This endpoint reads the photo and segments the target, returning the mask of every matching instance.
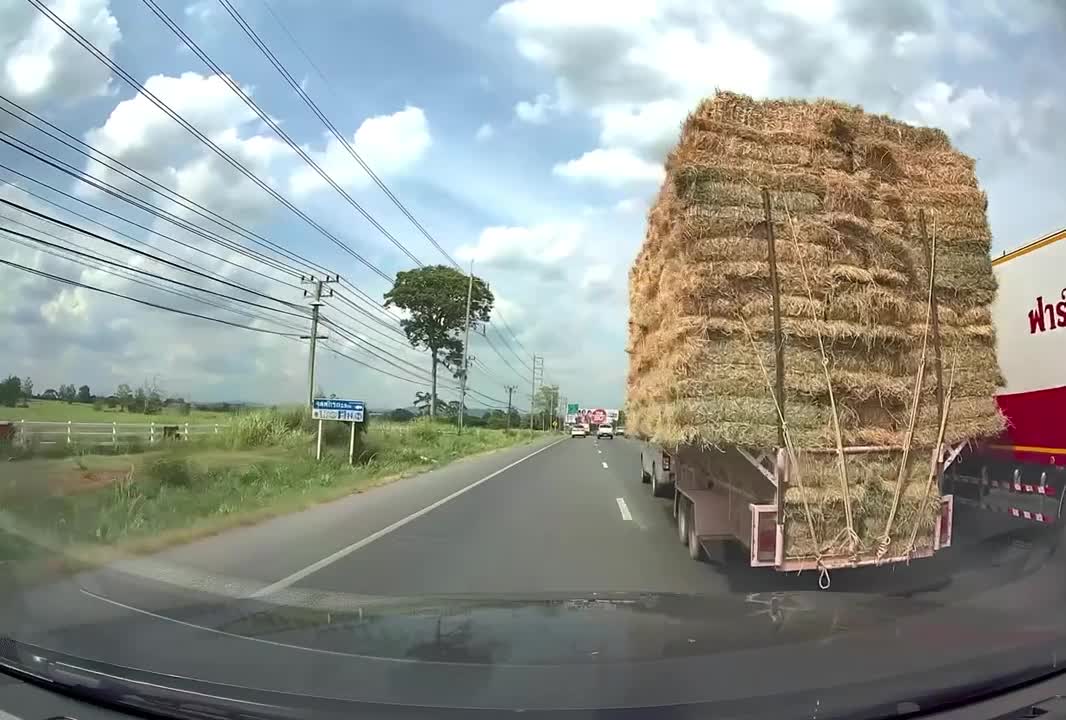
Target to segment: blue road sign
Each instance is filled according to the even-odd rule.
[[[365,413],[365,402],[357,400],[351,400],[318,398],[312,401],[312,419],[333,420],[351,422],[363,422]]]

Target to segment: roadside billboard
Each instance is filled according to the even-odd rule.
[[[566,417],[567,424],[601,425],[609,422],[616,423],[619,416],[619,410],[612,408],[582,408],[578,407],[574,412],[570,412],[571,406],[568,406],[568,411]]]

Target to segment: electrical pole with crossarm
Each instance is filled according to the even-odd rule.
[[[309,336],[301,336],[301,339],[310,339],[308,375],[308,408],[313,405],[315,386],[315,363],[316,345],[318,339],[327,339],[328,336],[318,335],[318,327],[320,308],[322,304],[322,296],[323,284],[331,284],[339,281],[339,276],[327,276],[323,279],[301,276],[301,284],[312,284],[313,290],[304,290],[304,297],[312,297],[311,306],[312,310],[311,321],[311,331]],[[333,297],[333,292],[330,288],[327,297]]]

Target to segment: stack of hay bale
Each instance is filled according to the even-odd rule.
[[[772,300],[762,188],[771,192],[784,341],[785,411],[790,440],[798,448],[834,448],[837,443],[818,338],[825,344],[843,446],[904,446],[927,326],[931,243],[936,247],[934,279],[943,365],[941,391],[946,393],[953,362],[955,370],[945,439],[947,443],[997,434],[1004,424],[992,396],[1001,384],[989,307],[997,291],[989,256],[991,237],[986,217],[987,200],[977,183],[972,159],[954,150],[941,130],[914,127],[832,101],[764,101],[724,92],[702,102],[684,123],[679,143],[667,159],[667,177],[649,214],[646,239],[630,274],[630,326],[627,413],[629,428],[664,445],[777,447],[778,425],[772,386],[775,370]],[[835,454],[807,454],[801,464],[804,487],[790,486],[785,498],[790,553],[810,556],[839,534],[843,490]],[[931,338],[919,410],[896,523],[908,529],[916,522],[926,530],[935,522],[937,493],[925,504],[930,452],[941,427]],[[864,548],[882,533],[896,487],[902,452],[848,456],[849,498]],[[806,529],[804,504],[815,511],[817,544]],[[919,231],[919,209],[926,213],[926,240]]]

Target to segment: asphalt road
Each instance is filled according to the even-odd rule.
[[[781,675],[797,688],[818,687],[830,675],[845,683],[875,676],[869,647],[878,647],[885,674],[911,666],[918,640],[930,644],[922,658],[944,663],[1058,632],[1059,601],[1066,592],[1066,560],[1036,527],[997,514],[959,511],[955,546],[933,558],[902,566],[834,572],[831,593],[816,592],[816,574],[786,575],[748,566],[742,551],[717,563],[692,561],[677,539],[668,501],[654,498],[641,480],[637,441],[551,438],[536,444],[470,459],[308,510],[30,590],[0,603],[0,628],[14,626],[20,638],[78,657],[180,677],[214,678],[231,686],[328,695],[350,692],[382,702],[507,704],[674,703],[697,687],[714,697],[758,695],[768,656],[789,670]]]
[[[693,562],[678,541],[669,501],[651,497],[649,486],[640,483],[639,441],[557,438],[463,461],[310,510],[240,529],[148,557],[117,564],[116,569],[132,575],[227,598],[270,598],[297,605],[350,596],[502,595],[527,596],[538,593],[643,592],[712,595],[814,590],[816,574],[786,575],[748,566],[745,551],[739,545],[716,562]],[[1035,524],[961,506],[957,511],[954,548],[906,566],[835,571],[833,590],[856,593],[967,595],[1017,577],[1041,562]],[[110,574],[92,573],[80,579],[84,587],[105,597],[125,597]]]

